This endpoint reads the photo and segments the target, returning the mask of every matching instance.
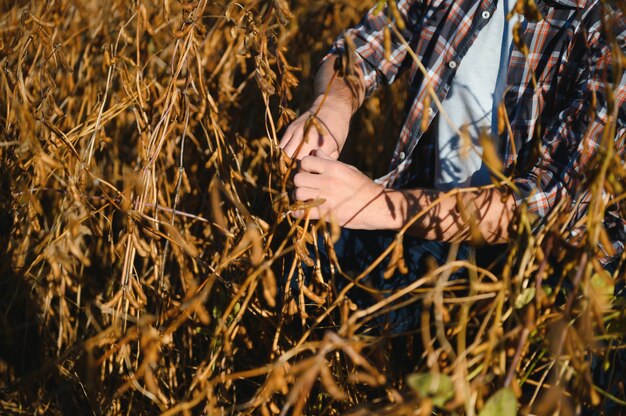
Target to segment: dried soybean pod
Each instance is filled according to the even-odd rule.
[[[247,232],[247,237],[251,245],[251,260],[253,265],[258,266],[263,261],[264,253],[263,247],[262,236],[259,230],[255,224],[249,222]]]
[[[323,363],[320,367],[320,378],[323,385],[327,392],[336,400],[348,400],[347,394],[340,388],[327,365]]]
[[[397,28],[401,31],[405,30],[406,26],[403,18],[401,14],[398,9],[396,0],[389,0],[388,2],[391,13],[395,21]]]
[[[228,227],[227,219],[222,209],[218,186],[217,179],[214,179],[210,186],[211,202],[213,214],[215,220],[218,226],[227,231]]]
[[[170,240],[178,245],[191,257],[196,258],[200,255],[200,251],[191,243],[187,241],[177,228],[167,223],[163,223],[162,225],[170,238]]]
[[[134,279],[130,279],[130,281],[131,285],[136,292],[135,295],[137,299],[138,302],[143,305],[146,305],[148,302],[147,296],[146,296],[141,284],[138,280],[133,278]]]
[[[310,117],[312,125],[314,126],[318,133],[318,134],[322,135],[322,136],[327,134],[327,131],[319,120],[313,113]]]
[[[276,10],[277,15],[281,24],[286,25],[295,17],[289,8],[288,3],[284,0],[273,0],[273,4]]]
[[[471,137],[469,131],[468,124],[463,124],[459,129],[460,133],[459,135],[461,147],[460,145],[460,155],[462,160],[466,160],[469,158],[470,152],[472,146],[472,142]]]
[[[397,234],[395,244],[389,262],[387,270],[383,274],[384,279],[388,279],[392,277],[396,271],[402,274],[408,274],[408,268],[404,259],[403,251],[403,247],[402,234]]]
[[[383,30],[384,50],[384,54],[385,60],[390,61],[391,61],[391,34],[390,30],[388,26],[385,26]]]
[[[272,270],[269,267],[264,274],[262,274],[263,291],[263,295],[266,301],[270,307],[275,307],[276,303],[277,285],[275,276]]]
[[[378,0],[376,5],[374,9],[374,15],[376,15],[382,12],[386,4],[386,0]]]
[[[404,256],[403,241],[402,234],[398,234],[396,237],[396,245],[395,250],[397,250],[399,254],[398,257],[398,269],[401,274],[406,275],[409,271],[405,261]]]
[[[112,58],[110,52],[106,46],[104,46],[102,47],[103,51],[103,58],[104,66],[107,67],[111,66],[112,62]]]
[[[327,251],[331,265],[336,266],[334,267],[339,267],[339,261],[333,244],[328,244],[327,247]]]
[[[394,248],[388,264],[388,266],[383,275],[384,279],[390,279],[394,274],[397,268],[397,250]]]
[[[269,95],[274,95],[276,92],[275,88],[265,77],[261,75],[259,71],[258,70],[255,74],[255,78],[259,86],[262,91],[263,92]]]
[[[315,264],[313,260],[309,255],[305,242],[301,240],[298,240],[294,245],[297,255],[300,259],[302,261],[309,267],[313,267]]]
[[[341,235],[341,228],[340,226],[334,217],[331,217],[330,224],[330,239],[331,243],[335,243],[340,239]]]
[[[181,7],[185,12],[189,12],[196,8],[198,4],[198,2],[184,3],[181,2]]]
[[[609,256],[613,256],[616,254],[612,243],[610,239],[604,226],[601,226],[599,230],[599,239],[603,249],[606,251]]]
[[[340,76],[345,77],[352,75],[355,75],[354,70],[354,58],[356,55],[356,46],[354,42],[350,36],[346,36],[344,32],[345,46],[345,53],[344,55],[346,59],[345,62],[341,61],[342,67],[340,72]]]
[[[150,246],[139,236],[136,227],[131,234],[131,238],[133,245],[139,256],[145,258],[149,256],[150,252]]]
[[[498,134],[500,135],[504,133],[506,126],[506,108],[503,100],[500,104],[498,107]]]
[[[325,299],[320,296],[319,296],[312,291],[307,285],[303,284],[301,288],[302,291],[305,296],[309,299],[314,302],[318,305],[322,305],[325,303]]]
[[[522,27],[519,21],[514,24],[513,30],[513,42],[519,50],[525,57],[528,55],[529,51],[527,46],[523,39],[522,34]]]
[[[56,55],[61,65],[67,72],[72,73],[73,73],[73,69],[69,64],[62,47],[61,43],[57,43],[55,46]]]
[[[182,29],[175,32],[174,33],[174,37],[178,39],[181,39],[187,35],[188,35],[191,30],[194,26],[195,25],[189,24],[188,24],[182,28]]]
[[[483,159],[491,170],[498,172],[502,172],[503,166],[501,159],[499,157],[494,144],[488,134],[480,134],[479,140],[481,146],[483,150]]]
[[[421,129],[424,133],[427,130],[430,123],[431,103],[431,97],[430,93],[427,93],[424,99],[423,107],[423,111],[421,123]]]
[[[523,10],[522,14],[530,21],[533,22],[540,21],[543,17],[537,6],[536,2],[533,0],[526,0],[522,2],[523,6]],[[518,0],[518,5],[520,3]]]
[[[401,274],[405,275],[409,273],[409,270],[407,265],[406,264],[403,253],[401,254],[398,261],[398,269]],[[401,253],[403,251],[401,247],[400,249]]]

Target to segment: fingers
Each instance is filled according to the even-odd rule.
[[[299,187],[294,190],[293,196],[296,201],[303,201],[301,202],[318,199],[319,195],[319,190],[311,188]]]
[[[293,192],[293,197],[295,201],[300,202],[304,202],[316,200],[321,198],[318,189],[307,188],[303,187],[298,187]],[[317,220],[321,218],[321,207],[318,206],[311,209],[301,209],[295,210],[291,213],[292,217],[297,218],[303,218],[308,211],[308,218],[312,220]]]
[[[288,156],[300,160],[311,154],[314,154],[316,149],[324,148],[327,153],[323,153],[326,157],[336,160],[339,156],[339,144],[332,134],[328,133],[323,133],[316,128],[310,128],[307,133],[307,137],[304,136],[306,122],[310,115],[306,113],[288,126],[280,141],[279,145]],[[324,131],[328,132],[327,127]]]
[[[294,177],[294,182],[295,188],[292,195],[294,200],[299,201],[307,201],[316,199],[320,197],[320,175],[306,172],[299,172]]]
[[[291,125],[286,132],[282,139],[281,138],[280,146],[287,155],[293,158],[296,151],[298,147],[299,142],[298,138],[302,135],[300,126]]]
[[[320,174],[325,172],[329,170],[335,164],[339,162],[332,158],[322,151],[318,149],[318,150],[314,152],[314,155],[310,155],[302,158],[301,163],[301,170],[311,173],[316,173]]]
[[[294,127],[292,134],[287,141],[286,137],[280,142],[284,144],[283,150],[291,157],[300,160],[302,159],[311,153],[311,149],[317,147],[315,143],[322,140],[313,141],[312,138],[308,138],[303,137],[304,134],[302,126]],[[309,137],[311,134],[309,131]]]
[[[290,124],[287,128],[280,141],[279,146],[280,148],[285,149],[285,148],[290,141],[293,135],[295,128],[294,124]]]
[[[290,124],[281,139],[279,145],[287,155],[293,158],[300,159],[303,157],[308,155],[311,147],[304,136],[304,128],[308,115],[303,115]],[[323,140],[320,136],[319,141]]]
[[[307,172],[301,171],[294,176],[294,183],[295,187],[300,188],[319,188],[320,176],[319,174],[315,174]]]
[[[297,218],[304,218],[307,212],[308,212],[308,216],[309,220],[317,220],[321,219],[321,214],[319,210],[317,209],[314,209],[310,210],[298,210],[294,211],[291,213],[292,217]]]

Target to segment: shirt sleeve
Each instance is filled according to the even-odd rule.
[[[547,216],[556,205],[566,198],[568,202],[578,202],[583,210],[589,198],[588,180],[591,175],[588,164],[601,152],[603,153],[611,147],[623,159],[626,134],[625,120],[626,76],[615,60],[624,58],[620,51],[612,48],[624,49],[625,33],[623,29],[612,43],[600,39],[598,32],[587,41],[589,52],[580,69],[574,93],[568,96],[569,104],[558,116],[555,122],[547,128],[542,138],[538,160],[526,175],[513,179],[519,191],[515,196],[517,205],[526,204],[528,211],[540,218]]]
[[[389,13],[388,5],[377,13],[377,5],[370,9],[358,24],[348,30],[338,37],[326,56],[324,61],[333,55],[339,55],[346,52],[346,44],[345,37],[349,37],[355,45],[355,63],[359,65],[364,75],[365,89],[365,95],[369,96],[382,83],[391,84],[401,72],[408,67],[411,59],[402,41],[391,31],[390,60],[385,59],[384,31],[386,26],[395,27],[401,34],[406,42],[410,45],[415,37],[415,32],[419,23],[423,8],[423,0],[397,0],[398,14],[394,14],[404,20],[404,30],[399,30],[393,13]]]

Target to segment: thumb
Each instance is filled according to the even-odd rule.
[[[336,160],[336,158],[333,158],[327,154],[324,150],[320,149],[317,149],[315,152],[315,156],[319,157],[320,159],[331,160]]]

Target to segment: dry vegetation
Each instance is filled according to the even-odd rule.
[[[293,298],[280,276],[285,273],[303,285],[293,255],[309,263],[306,247],[322,224],[295,223],[289,216],[288,182],[276,144],[282,127],[309,102],[311,74],[333,38],[374,3],[354,0],[279,0],[205,1],[32,1],[0,2],[0,413],[5,414],[260,414],[415,413],[427,414],[433,406],[445,412],[475,414],[498,391],[495,401],[506,405],[514,393],[523,411],[572,413],[584,405],[624,404],[624,375],[614,374],[613,353],[621,348],[626,326],[623,299],[613,299],[614,286],[623,282],[623,263],[611,277],[597,263],[598,242],[605,238],[599,223],[607,203],[601,197],[604,188],[624,199],[625,162],[611,145],[593,165],[589,186],[594,196],[587,221],[591,232],[574,242],[568,232],[568,210],[557,211],[546,226],[531,234],[523,214],[504,269],[498,275],[474,266],[469,279],[445,283],[453,264],[434,269],[406,292],[425,305],[421,332],[404,337],[365,335],[359,330],[370,316],[395,305],[390,297],[366,313],[354,310],[343,292],[334,292],[327,276],[317,276]],[[384,172],[380,162],[399,128],[403,93],[399,84],[370,99],[354,123],[352,152],[361,167],[375,176]],[[590,367],[592,356],[612,381],[595,389]],[[558,256],[563,269],[553,270],[547,257]],[[330,227],[321,233],[330,239],[337,232]],[[549,276],[556,285],[542,284]]]

